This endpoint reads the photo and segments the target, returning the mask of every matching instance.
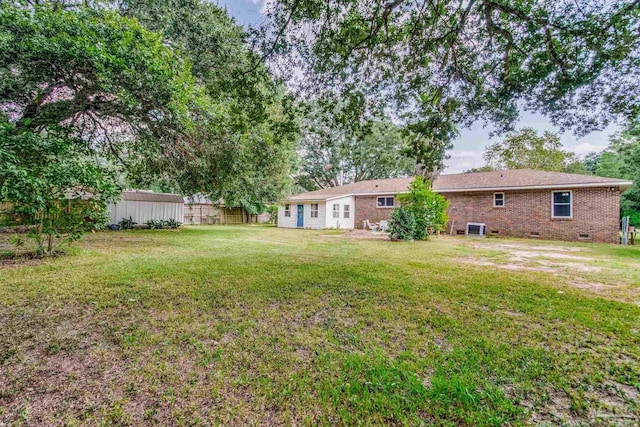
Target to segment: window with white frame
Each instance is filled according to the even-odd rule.
[[[573,214],[573,205],[572,192],[568,190],[566,191],[556,191],[552,192],[552,218],[572,218]]]
[[[394,196],[378,196],[377,199],[377,207],[380,208],[390,208],[394,207]]]
[[[344,209],[343,218],[348,219],[346,218],[350,218],[350,205],[344,205]]]
[[[333,218],[339,218],[340,210],[340,205],[338,204],[333,204]]]
[[[285,204],[284,212],[284,216],[287,217],[291,217],[291,205],[289,204]]]
[[[318,204],[311,204],[310,211],[310,217],[313,218],[318,218]]]
[[[505,205],[505,193],[494,193],[493,198],[493,206],[496,207],[504,207]]]

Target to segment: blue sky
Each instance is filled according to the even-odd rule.
[[[444,173],[456,173],[474,167],[483,166],[482,152],[486,146],[498,140],[499,137],[489,138],[490,128],[483,128],[482,123],[477,123],[468,129],[462,129],[459,136],[454,143],[454,149],[449,152],[451,157],[445,162],[446,168]],[[581,156],[593,151],[599,151],[607,147],[610,136],[620,129],[616,126],[611,126],[603,131],[593,133],[581,138],[576,138],[570,131],[561,135],[562,143],[568,149]],[[260,12],[264,7],[265,0],[212,0],[223,7],[243,25],[255,25],[261,22],[262,16]],[[527,112],[522,112],[518,127],[531,127],[541,132],[545,130],[558,131],[544,116]]]

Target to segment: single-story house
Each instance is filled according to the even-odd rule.
[[[117,203],[108,205],[108,209],[110,217],[110,223],[115,224],[122,220],[131,218],[136,224],[144,224],[148,221],[153,220],[173,220],[182,222],[183,219],[184,201],[182,196],[176,194],[162,193],[158,193],[148,190],[124,190],[121,198]]]
[[[454,234],[504,235],[508,236],[563,240],[577,240],[618,243],[620,226],[620,194],[633,183],[625,180],[575,174],[529,170],[505,170],[499,171],[440,175],[433,183],[433,190],[443,195],[449,201],[447,233]],[[364,181],[295,195],[281,202],[278,212],[278,226],[288,228],[339,228],[344,229],[363,228],[365,221],[376,222],[390,219],[393,209],[398,206],[397,195],[406,192],[413,177]]]

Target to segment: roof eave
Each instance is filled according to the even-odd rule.
[[[499,191],[522,190],[556,189],[587,188],[616,187],[620,187],[621,192],[633,185],[632,181],[613,181],[611,182],[590,183],[572,184],[550,184],[542,185],[520,186],[483,187],[469,188],[434,189],[435,192],[441,193],[464,192],[476,192]]]
[[[280,202],[282,203],[286,203],[305,202],[324,202],[328,199],[324,198],[299,198],[297,199],[284,199]]]
[[[408,193],[408,191],[390,191],[368,192],[358,192],[346,193],[335,195],[328,195],[325,197],[296,198],[290,198],[281,200],[283,203],[287,202],[324,202],[336,199],[345,197],[360,196],[374,196],[378,195],[382,196]]]

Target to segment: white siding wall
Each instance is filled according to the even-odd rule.
[[[172,219],[183,222],[184,212],[184,203],[162,202],[141,201],[121,200],[115,204],[110,204],[108,208],[110,215],[111,223],[116,223],[123,219],[127,219],[131,217],[133,221],[139,224],[143,224],[152,219],[160,219],[165,220]]]
[[[278,227],[285,228],[296,228],[296,214],[294,211],[294,206],[295,205],[291,204],[291,216],[286,218],[284,214],[285,210],[285,204],[281,204],[278,208]]]
[[[317,229],[321,229],[325,228],[325,218],[326,214],[325,203],[321,202],[318,202],[318,216],[314,218],[311,217],[311,204],[313,203],[304,204],[304,227],[307,228]]]
[[[329,228],[354,229],[355,205],[355,201],[353,196],[347,196],[326,201],[326,220],[325,227]],[[335,204],[339,205],[339,218],[333,218],[333,205]],[[344,206],[349,204],[349,218],[344,218]]]
[[[278,227],[287,228],[297,228],[297,220],[298,204],[302,204],[304,206],[303,219],[303,228],[320,229],[325,228],[325,202],[317,202],[318,206],[318,217],[312,218],[311,215],[311,204],[315,204],[316,202],[311,203],[309,202],[303,202],[299,203],[290,203],[291,212],[291,216],[286,218],[284,214],[285,210],[285,205],[283,204],[279,205],[278,212]]]

